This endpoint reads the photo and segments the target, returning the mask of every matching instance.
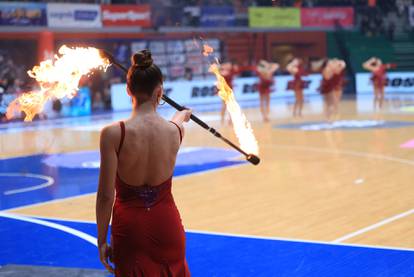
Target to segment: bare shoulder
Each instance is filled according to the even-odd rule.
[[[182,135],[184,131],[184,127],[183,124],[176,122],[175,122],[172,120],[165,120],[164,118],[165,125],[166,125],[168,129],[168,133],[172,136],[175,136],[178,132],[178,127]]]
[[[112,142],[116,140],[120,137],[120,127],[118,122],[105,126],[101,131],[101,136],[100,134],[101,141]]]

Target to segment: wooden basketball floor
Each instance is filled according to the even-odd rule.
[[[239,162],[179,176],[174,179],[174,196],[186,230],[202,233],[256,238],[260,237],[292,241],[302,241],[321,242],[333,245],[352,244],[383,249],[401,250],[413,254],[414,246],[414,140],[414,113],[393,107],[389,102],[381,112],[360,112],[356,100],[343,100],[340,109],[340,115],[333,124],[325,123],[320,104],[315,107],[308,104],[314,100],[308,100],[303,119],[290,118],[290,105],[276,104],[272,106],[271,123],[262,123],[259,110],[254,107],[245,109],[246,115],[251,121],[260,146],[261,164],[257,166]],[[44,154],[50,155],[83,151],[94,151],[98,149],[99,129],[105,122],[92,121],[77,128],[76,119],[72,119],[70,125],[32,128],[23,127],[16,130],[2,130],[0,143],[2,162],[13,158]],[[75,188],[70,197],[54,196],[52,186],[42,190],[52,190],[51,197],[44,201],[33,194],[28,202],[22,198],[25,193],[34,193],[35,191],[20,193],[16,205],[9,202],[14,200],[4,195],[2,199],[11,205],[2,207],[1,215],[13,216],[43,220],[57,220],[95,223],[94,207],[96,194]],[[226,150],[227,146],[194,124],[188,124],[183,149],[217,148]],[[221,126],[217,112],[205,112],[200,115],[229,138],[236,140],[230,126]],[[22,174],[30,173],[30,165],[26,164],[22,167]],[[74,175],[72,181],[81,187],[82,179]],[[412,254],[408,262],[414,274],[414,263]],[[5,164],[1,169],[3,173],[11,171]],[[8,249],[9,253],[18,251],[18,249]],[[213,276],[228,276],[218,274]]]

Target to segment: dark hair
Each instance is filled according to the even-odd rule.
[[[162,73],[159,67],[153,63],[153,59],[149,50],[142,50],[132,55],[131,60],[131,66],[128,71],[127,76],[127,85],[129,90],[136,99],[141,103],[146,101],[150,99],[155,88],[163,82],[163,78]]]
[[[328,64],[329,60],[328,58],[324,58],[321,66],[320,69],[322,71],[325,69]]]

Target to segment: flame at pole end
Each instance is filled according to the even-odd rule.
[[[7,118],[12,118],[22,110],[25,114],[25,121],[31,121],[36,114],[42,112],[44,105],[48,100],[57,99],[61,99],[65,97],[71,98],[75,96],[78,90],[78,86],[81,78],[95,69],[106,70],[110,65],[110,61],[106,58],[101,56],[101,52],[97,49],[92,47],[77,47],[71,48],[64,45],[58,50],[59,55],[55,55],[54,59],[49,59],[42,62],[27,72],[29,76],[35,79],[40,87],[40,91],[33,91],[24,93],[10,104],[7,110]]]
[[[206,44],[203,44],[203,55],[207,57],[208,56],[212,53],[213,53],[214,49],[210,46]]]
[[[259,151],[259,147],[252,128],[250,123],[245,116],[235,98],[232,90],[227,83],[225,79],[220,73],[219,68],[217,64],[211,64],[208,70],[216,76],[217,80],[217,88],[219,92],[219,96],[223,99],[230,114],[233,125],[234,131],[239,141],[241,147],[246,153],[258,155]]]

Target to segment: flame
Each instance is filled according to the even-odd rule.
[[[233,125],[233,128],[239,142],[240,146],[243,150],[249,154],[253,154],[257,155],[259,151],[258,143],[254,135],[254,133],[250,123],[247,119],[236,100],[234,94],[232,90],[224,78],[220,73],[218,64],[213,63],[209,66],[209,71],[216,75],[217,81],[217,88],[219,92],[219,96],[222,98],[226,105],[227,109],[230,114]]]
[[[203,47],[203,55],[207,57],[208,56],[212,53],[213,53],[214,49],[210,46],[206,44],[204,44]]]
[[[101,69],[105,71],[111,63],[108,60],[100,55],[100,51],[98,49],[91,47],[84,48],[80,47],[70,48],[64,45],[58,51],[59,55],[55,55],[53,59],[43,61],[32,69],[27,72],[29,76],[35,79],[40,87],[39,91],[34,91],[26,92],[12,102],[8,107],[6,115],[8,119],[12,118],[15,114],[23,111],[25,114],[25,121],[31,121],[35,115],[43,111],[44,106],[47,101],[54,99],[61,99],[65,97],[71,98],[75,96],[77,92],[80,79],[84,76],[88,74],[94,69]]]

